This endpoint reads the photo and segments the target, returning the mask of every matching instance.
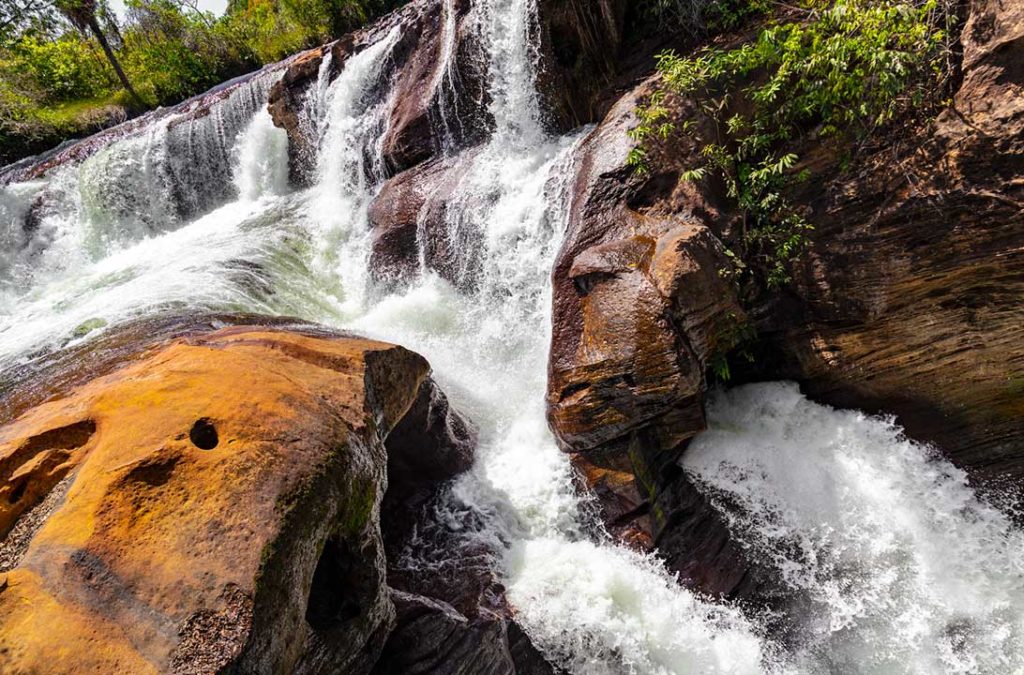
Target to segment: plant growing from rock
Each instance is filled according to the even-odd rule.
[[[786,198],[787,186],[810,175],[801,166],[795,143],[810,134],[820,139],[865,140],[896,117],[940,96],[951,69],[949,29],[955,18],[952,0],[809,0],[782,19],[771,19],[750,42],[731,48],[705,48],[690,57],[666,51],[657,58],[662,87],[637,112],[638,125],[629,133],[637,143],[628,160],[635,170],[646,173],[648,145],[680,132],[696,140],[702,161],[681,174],[681,180],[698,181],[713,176],[720,179],[741,213],[740,231],[732,243],[740,280],[753,279],[772,290],[789,282],[791,261],[804,249],[810,224]],[[675,121],[668,93],[694,100],[711,125],[698,125],[695,120]]]

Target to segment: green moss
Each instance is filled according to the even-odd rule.
[[[376,502],[377,491],[376,486],[371,480],[367,480],[363,483],[353,486],[347,500],[342,506],[342,512],[340,516],[339,529],[343,535],[356,536],[364,530],[368,523]]]
[[[73,337],[78,338],[83,337],[96,330],[106,327],[108,323],[104,318],[96,318],[88,319],[76,327],[73,332]]]

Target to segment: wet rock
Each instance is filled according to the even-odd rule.
[[[270,111],[275,123],[289,134],[292,183],[308,185],[314,150],[309,130],[302,126],[302,111],[308,90],[317,80],[323,57],[331,53],[330,81],[340,73],[346,59],[396,28],[401,35],[388,60],[386,80],[390,80],[388,123],[380,147],[388,174],[395,175],[440,155],[451,155],[482,142],[493,128],[488,82],[489,56],[481,35],[481,9],[468,0],[416,0],[372,25],[298,58],[271,93]],[[622,36],[626,3],[621,0],[601,0],[593,3],[576,0],[546,0],[540,3],[535,17],[539,57],[538,88],[553,127],[564,131],[600,119],[605,107],[598,102],[614,71]]]
[[[730,347],[735,329],[747,320],[732,288],[719,272],[730,265],[722,244],[696,213],[664,214],[646,204],[647,195],[663,181],[662,176],[640,177],[627,168],[626,159],[631,146],[626,136],[638,99],[651,85],[645,84],[634,95],[623,98],[581,148],[569,224],[554,270],[553,335],[548,388],[548,420],[562,448],[571,452],[586,486],[598,493],[606,526],[621,539],[648,548],[660,534],[666,515],[651,507],[689,439],[704,428],[703,394],[707,384],[705,373],[712,358]]]
[[[469,469],[473,462],[477,438],[476,428],[452,408],[445,395],[432,379],[423,382],[410,409],[389,435],[385,445],[388,455],[389,490],[404,504],[421,503],[434,494],[440,484]]]
[[[477,150],[472,148],[454,156],[439,158],[419,165],[392,178],[384,183],[368,210],[373,233],[370,267],[374,280],[381,288],[392,289],[428,270],[437,274],[455,286],[470,287],[476,281],[481,259],[481,231],[477,222],[450,222],[449,211],[460,213],[474,205],[465,203],[466,199],[486,199],[485,195],[461,194],[459,187],[471,178]],[[456,199],[460,199],[460,208],[451,210],[450,206]]]
[[[431,672],[487,673],[528,656],[544,661],[520,632],[510,644],[511,614],[495,576],[496,553],[487,546],[469,546],[429,516],[442,504],[444,484],[472,465],[476,430],[456,411],[430,377],[427,362],[406,349],[284,319],[246,316],[155,317],[115,328],[88,343],[19,370],[0,395],[0,571],[9,572],[0,600],[0,669],[11,672],[286,672],[307,673]]]
[[[489,98],[487,86],[487,65],[484,49],[476,30],[476,18],[471,15],[472,3],[468,0],[429,3],[430,13],[416,28],[418,43],[412,47],[395,83],[394,96],[395,104],[391,111],[388,131],[383,141],[383,153],[390,170],[396,173],[419,163],[441,152],[469,146],[483,139],[493,124],[486,109]]]
[[[460,675],[480,674],[513,675],[517,672],[507,645],[506,624],[497,616],[476,617],[471,621],[446,603],[421,596],[394,591],[392,596],[396,606],[399,627],[391,636],[384,654],[374,672],[393,675],[421,673]]]
[[[963,33],[963,78],[952,105],[933,124],[912,126],[865,157],[850,173],[836,178],[834,158],[827,157],[826,170],[799,193],[815,226],[810,250],[795,273],[793,315],[787,318],[769,306],[758,328],[780,360],[777,375],[800,380],[806,393],[835,405],[895,414],[912,437],[935,443],[981,485],[1019,486],[1024,474],[1024,307],[1018,299],[1024,294],[1024,81],[1024,10],[1014,3],[973,2]],[[810,161],[820,161],[822,150],[806,152]]]
[[[540,66],[538,76],[538,88],[546,103],[556,127],[563,131],[585,124],[599,121],[607,111],[602,95],[614,76],[618,65],[628,3],[622,0],[541,0],[538,4]]]
[[[285,71],[281,78],[271,89],[268,102],[268,111],[275,125],[285,131],[289,140],[289,178],[294,185],[308,184],[316,153],[315,138],[303,115],[309,89],[316,81],[325,56],[331,52],[330,44],[299,54]]]
[[[1024,308],[1017,299],[1024,293],[1024,192],[1024,118],[1022,114],[1024,15],[1002,2],[973,2],[964,32],[963,79],[952,106],[933,122],[906,120],[844,171],[832,149],[807,140],[797,153],[813,171],[813,179],[794,188],[791,197],[813,224],[809,251],[795,268],[793,282],[782,291],[739,300],[717,272],[730,270],[722,249],[736,238],[738,215],[713,180],[680,184],[678,176],[698,162],[697,149],[683,136],[651,149],[648,175],[632,173],[626,164],[633,108],[653,91],[654,81],[643,82],[617,103],[583,147],[568,230],[554,272],[554,320],[548,398],[551,427],[601,502],[606,525],[615,535],[642,548],[656,544],[685,582],[707,592],[742,597],[770,595],[708,501],[675,464],[689,437],[702,429],[707,365],[744,335],[758,335],[748,348],[760,357],[740,379],[797,379],[809,394],[833,404],[896,414],[911,436],[935,443],[982,485],[1015,489],[1024,475],[1020,440],[1024,408]],[[679,118],[704,123],[691,101],[672,100]]]
[[[84,138],[67,140],[58,146],[49,150],[6,166],[0,166],[0,185],[32,180],[44,177],[59,167],[80,164],[95,154],[117,142],[142,135],[152,127],[173,116],[171,127],[189,125],[205,118],[223,101],[236,92],[244,89],[263,77],[288,68],[294,56],[255,71],[224,82],[204,92],[175,105],[159,108],[134,118],[125,120]],[[182,141],[181,148],[187,151],[187,144]],[[227,134],[232,137],[236,129]]]
[[[445,493],[436,493],[424,504],[404,498],[389,489],[382,518],[388,561],[388,580],[397,612],[396,625],[375,668],[375,674],[428,673],[550,675],[556,672],[517,624],[505,597],[505,592],[495,573],[501,553],[487,535],[482,516]]]

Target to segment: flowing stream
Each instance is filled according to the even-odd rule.
[[[710,410],[711,430],[697,439],[683,465],[725,514],[733,532],[799,598],[797,629],[784,645],[768,637],[763,616],[697,596],[679,586],[657,561],[588,535],[586,507],[574,489],[570,465],[546,428],[544,401],[551,298],[548,276],[561,239],[576,147],[588,130],[559,137],[546,134],[535,85],[534,0],[476,0],[473,17],[488,52],[492,135],[483,146],[459,157],[467,165],[444,208],[445,227],[467,264],[458,274],[473,283],[455,285],[426,269],[400,291],[382,292],[368,274],[370,239],[368,208],[386,175],[379,148],[392,101],[390,55],[401,35],[397,27],[345,62],[333,81],[328,57],[308,95],[302,123],[319,145],[312,188],[289,189],[286,135],[272,124],[264,104],[275,74],[265,74],[236,89],[201,120],[163,119],[141,135],[114,143],[78,166],[64,166],[44,179],[0,187],[0,368],[29,359],[43,351],[86,341],[119,322],[164,311],[245,311],[302,317],[402,344],[425,355],[456,405],[481,427],[477,466],[451,486],[449,509],[477,511],[485,525],[478,534],[504,553],[497,562],[522,625],[545,654],[573,673],[991,673],[1024,673],[1024,538],[1003,513],[974,497],[962,474],[924,447],[905,440],[892,422],[813,404],[788,383],[748,386],[717,396]],[[445,58],[453,58],[453,2],[445,2]],[[46,202],[30,232],[22,227],[24,215],[39,198]],[[446,102],[436,124],[452,129],[458,110]],[[449,89],[457,86],[448,67],[439,71]]]

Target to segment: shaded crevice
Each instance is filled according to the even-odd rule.
[[[189,433],[189,437],[193,445],[203,450],[212,450],[216,448],[219,443],[219,438],[218,433],[214,424],[209,418],[201,418],[194,423]]]
[[[359,560],[336,535],[326,542],[314,572],[306,607],[305,618],[311,629],[321,632],[329,631],[360,615],[361,610],[351,579],[353,572],[359,565]]]

